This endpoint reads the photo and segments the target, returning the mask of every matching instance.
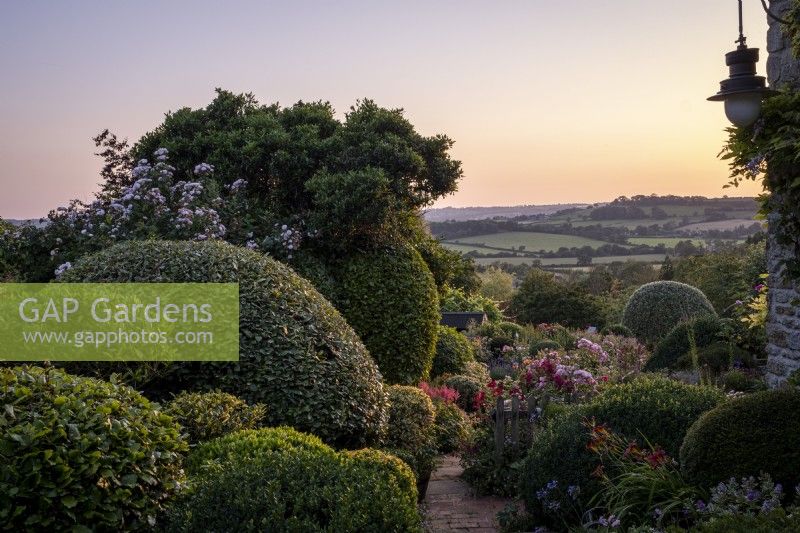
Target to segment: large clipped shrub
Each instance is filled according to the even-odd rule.
[[[752,354],[732,343],[728,342],[720,341],[698,349],[697,354],[697,362],[701,368],[710,371],[713,375],[718,375],[730,368],[751,368],[755,366],[755,360]],[[685,368],[690,368],[693,364],[691,354],[687,353],[678,362],[680,367]]]
[[[658,281],[646,284],[636,290],[628,301],[624,309],[622,323],[632,331],[641,340],[647,342],[656,342],[669,333],[674,327],[680,323],[702,315],[715,315],[716,313],[712,305],[699,289],[682,283],[671,281]]]
[[[682,322],[677,325],[662,339],[657,344],[652,356],[647,362],[644,369],[648,372],[666,368],[675,368],[680,358],[689,352],[691,347],[690,330],[693,334],[696,347],[701,348],[721,340],[721,334],[724,328],[724,321],[713,315],[705,315],[686,322]]]
[[[354,452],[336,452],[314,437],[286,427],[237,432],[201,445],[189,457],[190,484],[169,508],[163,530],[184,532],[197,531],[238,532],[251,531],[340,531],[345,532],[420,531],[420,520],[416,506],[417,494],[413,474],[402,461],[374,450],[365,449]]]
[[[428,378],[435,352],[437,331],[440,316],[436,286],[429,269],[417,251],[409,246],[352,255],[342,261],[335,270],[335,277],[339,285],[336,300],[337,306],[361,338],[378,365],[386,382],[411,385]]]
[[[706,413],[689,430],[680,449],[681,466],[684,473],[691,481],[701,486],[710,487],[731,477],[741,477],[766,473],[786,487],[793,487],[800,482],[800,391],[788,389],[759,392],[729,401]]]
[[[420,482],[426,480],[433,471],[436,452],[435,408],[430,397],[417,387],[394,385],[388,387],[389,411],[389,423],[385,446],[386,450],[407,462]]]
[[[255,429],[261,425],[266,415],[266,407],[260,404],[249,405],[242,400],[230,394],[217,391],[206,393],[181,393],[166,405],[164,412],[172,417],[180,424],[192,443],[206,441],[226,434],[248,429]]]
[[[181,455],[188,447],[181,439],[178,425],[168,416],[160,412],[137,392],[127,386],[68,374],[60,370],[35,367],[0,368],[0,403],[5,407],[0,422],[0,519],[4,529],[20,531],[103,530],[145,530],[151,527],[165,500],[175,493],[183,479]]]
[[[599,463],[597,456],[587,449],[589,434],[584,422],[592,419],[629,439],[662,447],[669,455],[676,457],[682,440],[688,429],[703,413],[713,408],[723,400],[724,396],[717,388],[685,384],[660,376],[641,376],[632,382],[608,387],[591,402],[566,409],[553,418],[548,427],[536,434],[523,467],[520,485],[528,510],[540,517],[545,512],[535,494],[554,479],[562,489],[560,504],[566,508],[570,503],[565,489],[570,486],[580,487],[580,500],[586,504],[600,486],[591,474]]]
[[[264,403],[269,407],[266,418],[268,425],[289,425],[315,434],[336,445],[356,446],[375,442],[385,426],[385,402],[380,373],[361,342],[339,313],[305,280],[284,265],[253,251],[218,242],[186,242],[147,241],[124,243],[81,260],[62,277],[63,282],[238,282],[240,298],[240,360],[235,363],[175,363],[143,387],[157,396],[182,390],[207,391],[218,389],[235,395],[250,403]]]
[[[438,336],[436,346],[436,350],[430,375],[432,379],[444,374],[460,374],[465,370],[466,364],[474,359],[474,350],[472,345],[466,337],[455,329],[450,327],[440,325],[438,328]]]

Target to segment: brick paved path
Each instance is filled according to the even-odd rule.
[[[493,533],[497,531],[495,524],[495,515],[511,501],[496,497],[476,497],[470,486],[460,478],[462,470],[457,456],[446,456],[431,478],[424,502],[426,508],[425,529],[430,533],[453,532],[476,533]]]

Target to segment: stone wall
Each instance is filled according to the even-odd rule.
[[[782,264],[789,252],[775,242],[774,235],[770,232],[767,248],[767,255],[769,274],[769,316],[767,324],[768,352],[767,379],[771,386],[780,385],[793,370],[800,368],[800,292],[798,284],[784,278]],[[770,19],[767,43],[769,56],[767,62],[767,74],[771,88],[790,86],[800,90],[800,62],[794,56],[789,43],[782,33],[780,24]],[[778,16],[783,15],[788,8],[790,0],[773,0],[770,4],[770,9]],[[775,228],[781,222],[774,215],[768,218],[770,228]]]

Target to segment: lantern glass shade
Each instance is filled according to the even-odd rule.
[[[724,102],[726,117],[735,125],[739,127],[746,127],[751,125],[759,118],[761,111],[761,104],[763,96],[760,92],[745,92],[743,93],[727,95]]]

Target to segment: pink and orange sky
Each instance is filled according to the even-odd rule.
[[[330,1],[198,0],[111,2],[100,0],[0,1],[0,216],[10,218],[38,217],[73,198],[89,199],[98,181],[99,161],[90,138],[105,127],[133,140],[159,123],[167,110],[207,105],[215,87],[254,94],[263,102],[293,103],[298,100],[329,100],[341,114],[359,98],[368,97],[387,107],[403,107],[422,134],[446,133],[457,141],[452,154],[463,162],[465,174],[459,191],[438,206],[502,205],[608,201],[619,195],[648,194],[750,195],[760,191],[753,183],[734,191],[721,189],[728,175],[725,163],[716,159],[727,125],[721,105],[704,101],[727,75],[723,57],[737,37],[736,0],[578,0],[379,2]],[[761,74],[766,70],[766,20],[758,0],[745,0],[745,28],[749,44],[762,49]]]

